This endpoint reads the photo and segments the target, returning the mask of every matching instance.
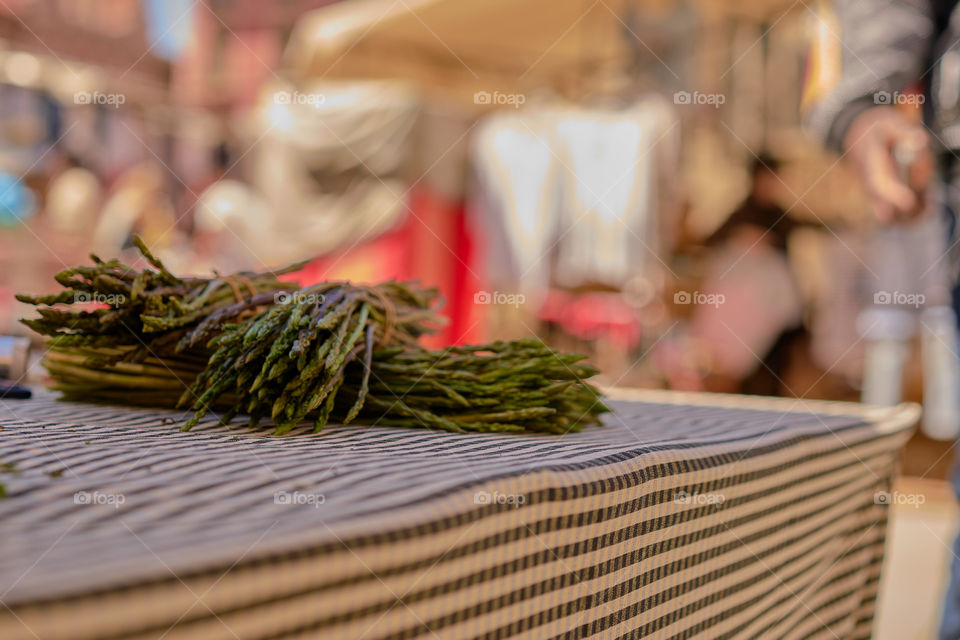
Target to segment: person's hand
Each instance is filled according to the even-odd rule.
[[[892,107],[878,106],[862,112],[852,123],[843,142],[844,151],[859,173],[878,219],[885,222],[917,215],[925,210],[925,194],[933,173],[933,159],[929,149],[929,136],[921,125],[911,121]]]

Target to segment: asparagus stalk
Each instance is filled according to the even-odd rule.
[[[275,279],[282,271],[187,279],[175,275],[137,238],[136,244],[150,267],[139,270],[119,262],[92,257],[94,264],[65,270],[55,277],[65,290],[55,295],[17,297],[38,307],[38,316],[22,322],[48,338],[50,349],[43,362],[64,398],[191,407],[195,414],[182,428],[188,431],[215,407],[227,409],[220,423],[229,423],[239,412],[251,415],[251,425],[269,415],[279,436],[310,418],[318,432],[330,421],[439,429],[456,433],[529,431],[560,434],[598,423],[607,408],[587,380],[597,372],[581,356],[554,351],[538,340],[521,340],[433,351],[418,346],[419,338],[436,324],[437,291],[394,281],[368,286],[331,281],[302,289]],[[72,306],[89,301],[104,303],[99,309]]]

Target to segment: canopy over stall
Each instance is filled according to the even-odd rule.
[[[662,15],[679,10],[677,3],[665,0],[527,0],[521,4],[512,0],[364,0],[330,5],[310,13],[297,23],[286,57],[292,77],[302,80],[321,77],[406,78],[420,86],[469,99],[478,91],[521,92],[546,85],[574,94],[591,88],[605,77],[605,72],[636,56],[657,60],[660,48],[668,44],[669,33],[654,27]],[[774,19],[790,9],[787,0],[747,0],[719,3],[714,0],[700,0],[687,6],[701,15],[749,17],[754,20]]]

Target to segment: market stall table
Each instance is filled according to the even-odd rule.
[[[604,427],[564,436],[463,435],[397,428],[329,427],[318,437],[303,431],[279,438],[241,426],[219,427],[213,417],[189,433],[177,432],[183,413],[66,403],[43,391],[29,401],[0,401],[0,480],[8,492],[0,507],[0,638],[203,638],[573,638],[778,637],[869,638],[884,544],[889,489],[899,451],[919,413],[913,404],[884,409],[848,404],[658,392],[621,392]]]

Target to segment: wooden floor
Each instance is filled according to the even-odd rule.
[[[907,444],[902,460],[902,475],[927,479],[949,481],[952,467],[957,451],[954,441],[948,442],[933,440],[926,437],[918,430]]]
[[[891,506],[890,523],[874,636],[875,640],[933,640],[936,636],[943,596],[946,586],[953,542],[960,519],[960,513],[950,485],[946,482],[905,476],[895,484],[895,490],[906,496],[923,496],[923,504],[918,506],[903,504]]]

